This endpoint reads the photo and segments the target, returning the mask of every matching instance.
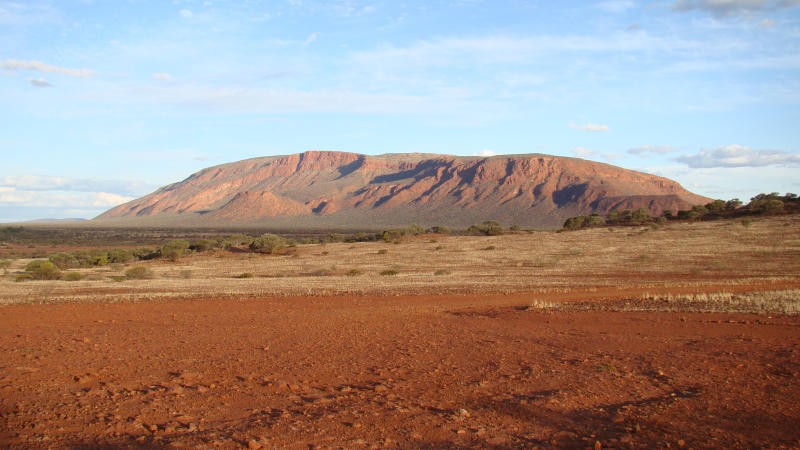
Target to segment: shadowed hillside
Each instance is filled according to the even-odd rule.
[[[320,227],[363,228],[423,223],[463,227],[489,219],[532,227],[559,227],[567,217],[595,212],[604,213],[621,206],[628,209],[646,208],[655,216],[666,210],[684,209],[710,200],[687,191],[674,181],[605,164],[577,159],[536,154],[495,156],[490,158],[424,154],[392,154],[373,156],[339,152],[309,151],[302,154],[257,158],[211,167],[198,172],[181,182],[166,186],[149,195],[114,208],[94,220],[111,224],[196,226],[210,225],[257,225],[283,227]]]

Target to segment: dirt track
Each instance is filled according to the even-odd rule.
[[[800,317],[741,314],[526,311],[530,294],[507,295],[274,298],[239,300],[182,300],[110,304],[16,305],[0,307],[0,406],[2,414],[0,445],[12,447],[295,447],[547,447],[680,447],[800,446]],[[584,293],[571,299],[591,300],[598,294]],[[615,296],[637,295],[618,288]]]

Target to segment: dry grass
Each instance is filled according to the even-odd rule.
[[[544,232],[487,237],[479,236],[458,236],[438,237],[434,243],[428,237],[408,238],[398,245],[377,242],[300,245],[294,255],[269,255],[221,252],[188,257],[174,263],[163,261],[139,262],[153,271],[155,279],[115,281],[123,277],[125,267],[80,269],[87,276],[81,282],[39,281],[13,282],[14,278],[29,260],[13,260],[0,281],[0,303],[55,301],[123,301],[178,297],[223,296],[410,294],[458,293],[557,292],[573,289],[628,287],[651,288],[706,285],[710,283],[735,286],[758,282],[800,279],[800,216],[754,219],[749,227],[744,227],[737,220],[690,224],[674,223],[655,230],[649,227],[635,228],[593,229],[566,233]],[[380,276],[385,271],[397,272],[396,276]],[[254,274],[252,278],[238,278],[244,273]]]

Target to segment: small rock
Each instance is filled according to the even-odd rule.
[[[459,416],[464,417],[470,417],[470,413],[465,409],[462,408],[457,411],[457,412]]]
[[[594,448],[596,450],[600,450],[602,449],[602,445],[600,441],[595,441]]]
[[[455,432],[459,435],[463,435],[466,434],[466,430],[463,429],[459,429]]]
[[[381,384],[374,386],[374,391],[377,392],[384,392],[388,391],[388,387],[382,384]]]
[[[252,439],[248,441],[248,449],[252,450],[256,450],[261,448],[262,446],[259,442],[253,439]]]
[[[678,445],[678,446],[682,448],[683,447],[685,446],[685,442],[682,438],[680,441],[679,439],[677,443]]]

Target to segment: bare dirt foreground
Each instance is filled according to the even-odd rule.
[[[295,298],[164,300],[136,303],[104,303],[7,306],[0,308],[0,402],[2,417],[0,445],[12,448],[131,448],[142,447],[237,448],[398,447],[402,448],[503,447],[658,447],[797,448],[800,444],[800,317],[767,314],[548,310],[530,309],[531,293],[430,296],[352,296]],[[602,301],[637,297],[640,290],[617,288]],[[598,301],[597,291],[568,295],[571,301]],[[536,301],[556,301],[565,294],[536,295]]]

